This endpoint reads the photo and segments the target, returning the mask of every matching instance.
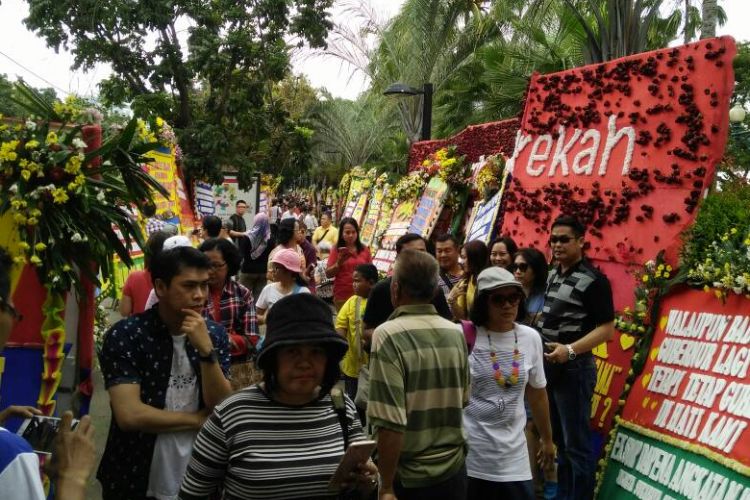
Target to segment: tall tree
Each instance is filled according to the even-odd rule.
[[[217,177],[221,167],[234,167],[247,174],[259,169],[270,171],[295,162],[295,158],[279,156],[285,150],[279,143],[302,138],[284,110],[272,99],[273,83],[282,80],[289,72],[289,43],[322,47],[330,24],[327,11],[333,0],[237,0],[145,2],[82,0],[27,0],[31,9],[25,24],[45,39],[48,45],[56,49],[63,47],[71,49],[75,57],[74,68],[88,69],[97,63],[109,63],[114,74],[101,84],[102,97],[107,104],[129,103],[137,113],[161,115],[175,124],[185,155],[185,162],[190,172],[203,177]]]
[[[717,0],[702,0],[702,14],[701,35],[701,39],[716,37],[717,15]]]

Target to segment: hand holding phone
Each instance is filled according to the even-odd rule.
[[[369,459],[376,446],[376,442],[372,440],[365,440],[356,442],[351,444],[342,458],[328,486],[329,491],[337,491],[342,488],[349,478],[351,473],[355,471],[359,465],[365,464]]]

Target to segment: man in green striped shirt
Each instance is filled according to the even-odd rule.
[[[368,414],[378,445],[379,468],[381,476],[380,500],[434,499],[461,500],[466,499],[466,471],[465,467],[466,445],[462,422],[462,412],[469,395],[469,376],[466,345],[460,326],[440,317],[431,303],[437,289],[438,263],[430,254],[404,249],[396,259],[391,287],[391,299],[396,309],[387,321],[375,330],[372,343],[370,370],[370,395]]]

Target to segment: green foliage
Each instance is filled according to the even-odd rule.
[[[6,74],[0,74],[0,114],[9,117],[21,117],[26,114],[25,110],[15,102],[13,98],[15,93],[14,88],[14,83],[9,80]],[[45,88],[43,89],[35,89],[38,94],[44,99],[51,104],[58,98],[53,88]]]
[[[82,0],[29,0],[30,14],[24,22],[53,48],[68,47],[75,56],[74,68],[88,69],[99,63],[109,63],[114,74],[101,84],[100,90],[105,106],[129,103],[138,116],[160,116],[174,125],[185,155],[185,164],[189,172],[198,177],[217,179],[224,167],[240,170],[242,179],[250,178],[253,171],[277,172],[281,169],[298,168],[306,163],[291,148],[300,146],[295,123],[287,110],[276,102],[273,95],[274,83],[282,80],[289,72],[289,42],[321,48],[331,26],[327,11],[333,0],[217,0],[210,2],[183,0],[145,2]],[[188,31],[186,42],[182,31]]]
[[[685,243],[682,253],[682,265],[687,268],[692,268],[703,261],[705,251],[711,247],[712,242],[720,240],[722,235],[728,232],[734,227],[747,227],[750,220],[750,185],[745,181],[729,182],[722,186],[722,190],[710,194],[702,203],[694,224],[684,236]]]

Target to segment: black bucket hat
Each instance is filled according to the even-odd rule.
[[[259,368],[263,369],[270,358],[269,354],[279,347],[303,343],[312,343],[321,344],[326,348],[329,360],[340,361],[348,349],[348,342],[338,334],[334,328],[331,309],[323,300],[311,294],[294,294],[285,297],[276,302],[268,312],[266,321],[267,329],[263,347],[259,353],[256,361]]]

